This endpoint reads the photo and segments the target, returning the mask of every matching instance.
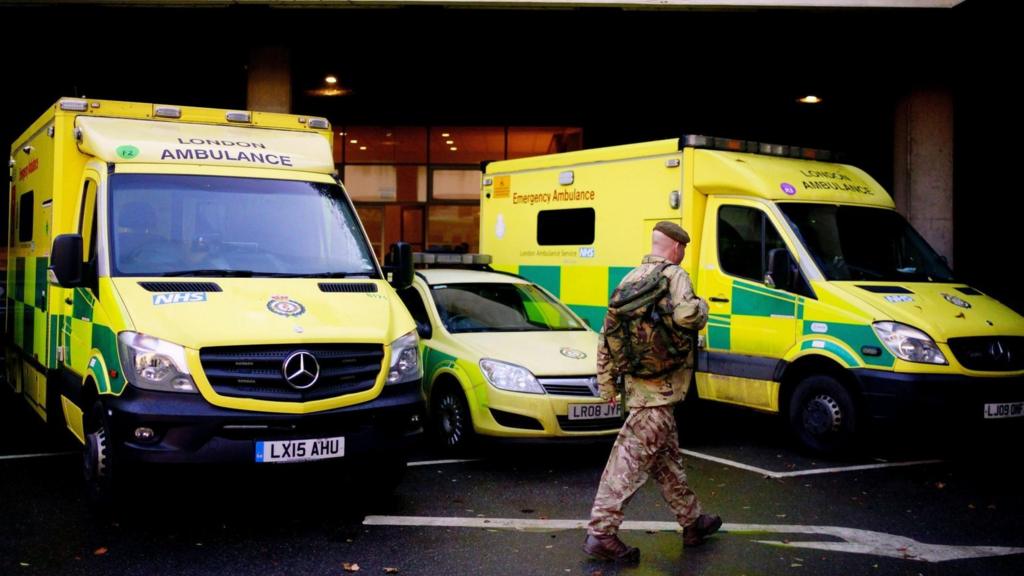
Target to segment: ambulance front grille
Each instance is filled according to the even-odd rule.
[[[1024,337],[995,336],[997,337],[977,337],[949,338],[948,343],[956,358],[964,367],[971,370],[1000,372],[1024,370]]]
[[[380,373],[384,355],[383,346],[379,344],[317,344],[313,345],[276,345],[213,347],[200,349],[200,359],[204,373],[216,393],[223,396],[277,401],[302,402],[329,398],[356,393],[372,388]],[[284,363],[293,353],[306,351],[315,358],[318,369],[316,381],[306,389],[295,389],[284,377]]]
[[[139,282],[139,286],[150,292],[221,292],[222,290],[218,284],[211,282]]]

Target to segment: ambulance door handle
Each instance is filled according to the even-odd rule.
[[[708,299],[712,302],[719,303],[728,303],[729,299],[728,298],[716,297],[712,297]]]
[[[69,305],[73,305],[73,300],[70,298],[66,298],[65,297],[64,302]]]

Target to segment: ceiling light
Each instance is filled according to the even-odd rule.
[[[454,144],[454,140],[450,140],[450,139],[446,141],[447,146],[448,145],[452,145]]]
[[[328,84],[333,85],[337,83],[337,79],[334,75],[329,75],[325,78],[325,82]]]
[[[450,133],[446,132],[445,132],[440,135],[444,138],[446,138],[450,137]]]
[[[453,151],[457,151],[458,149],[457,147],[453,146],[449,148],[451,149],[449,150]]]
[[[365,146],[360,146],[359,149],[363,151],[367,150],[367,147]]]
[[[351,139],[350,142],[352,144],[357,144],[358,142],[358,140],[356,139]]]
[[[822,99],[816,96],[812,95],[808,95],[798,99],[798,102],[806,104],[818,104],[822,102]]]

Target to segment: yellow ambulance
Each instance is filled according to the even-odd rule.
[[[595,327],[601,325],[609,295],[648,250],[654,224],[665,219],[683,225],[692,238],[682,265],[695,281],[696,292],[710,302],[710,321],[701,334],[695,382],[700,398],[775,413],[786,419],[799,442],[815,452],[829,452],[848,447],[856,432],[871,421],[895,421],[917,416],[937,418],[951,426],[999,426],[998,422],[1024,416],[1024,318],[990,297],[957,280],[946,263],[896,211],[891,197],[872,177],[854,166],[830,162],[826,151],[688,135],[675,139],[490,163],[485,168],[481,201],[481,250],[493,255],[495,268],[517,273],[547,288]]]
[[[32,124],[13,145],[8,250],[7,381],[52,428],[66,428],[83,444],[85,473],[92,496],[108,501],[126,470],[136,463],[227,462],[262,464],[338,459],[368,461],[366,476],[392,476],[404,467],[403,445],[421,429],[422,393],[415,324],[378,265],[360,223],[333,167],[330,127],[326,119],[267,113],[63,98]],[[407,245],[397,250],[392,280],[399,288],[412,282],[412,257]]]

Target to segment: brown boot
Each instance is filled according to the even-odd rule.
[[[718,531],[722,524],[721,516],[702,514],[694,522],[684,528],[683,533],[683,540],[684,546],[688,547],[697,546],[704,543],[705,538]]]
[[[634,563],[639,561],[640,552],[637,548],[629,546],[622,542],[615,534],[607,535],[594,535],[588,533],[583,548],[586,553],[601,559],[617,561],[632,562]]]

